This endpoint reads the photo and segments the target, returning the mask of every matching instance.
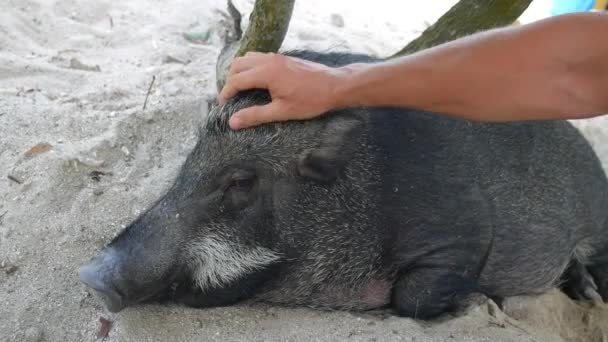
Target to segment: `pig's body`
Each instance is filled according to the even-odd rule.
[[[82,270],[83,281],[108,296],[115,310],[149,298],[176,281],[175,299],[193,306],[227,305],[247,299],[292,305],[361,310],[392,304],[403,316],[430,318],[456,306],[471,293],[480,292],[492,297],[539,293],[558,285],[558,280],[575,281],[563,276],[570,262],[594,277],[599,295],[608,300],[608,183],[597,157],[581,134],[567,122],[489,124],[475,123],[412,110],[383,108],[360,108],[341,111],[316,120],[272,124],[234,133],[227,126],[227,119],[236,109],[269,101],[264,91],[245,92],[223,107],[214,110],[172,190],[112,243],[105,256]],[[333,65],[372,60],[364,56],[296,52],[297,56]],[[161,261],[145,251],[170,250]],[[221,186],[225,177],[238,179]],[[154,268],[154,278],[145,269]]]
[[[574,254],[584,258],[589,251],[607,250],[608,242],[607,215],[608,189],[603,171],[587,143],[571,125],[565,122],[480,125],[413,112],[377,109],[369,112],[370,123],[357,147],[357,160],[346,167],[342,191],[314,202],[302,198],[302,207],[325,219],[324,212],[340,213],[332,224],[298,223],[298,217],[286,217],[278,232],[280,241],[291,241],[284,252],[297,260],[280,275],[286,278],[272,282],[272,294],[263,296],[266,300],[343,307],[373,307],[381,303],[388,304],[396,271],[423,266],[444,268],[450,266],[480,286],[486,294],[497,297],[544,292],[554,286]],[[310,190],[303,188],[300,193],[305,197]],[[360,289],[353,294],[353,285]]]

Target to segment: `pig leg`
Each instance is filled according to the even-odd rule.
[[[221,288],[210,289],[206,291],[196,288],[193,284],[185,283],[175,283],[165,291],[150,299],[148,302],[164,304],[172,302],[190,307],[197,308],[228,306],[236,303],[247,298],[248,294],[246,290],[242,289],[236,284]]]
[[[476,292],[476,286],[474,281],[462,275],[464,273],[438,268],[416,268],[400,276],[396,282],[393,294],[393,304],[399,315],[416,319],[431,319],[447,311],[452,311],[461,308],[462,304]]]
[[[590,273],[593,277],[598,287],[598,291],[604,302],[608,303],[608,263],[603,264],[599,264],[593,265],[588,267]]]
[[[589,272],[593,277],[597,286],[599,295],[601,296],[604,302],[608,303],[608,241],[604,240],[603,244],[599,245],[603,247],[598,247],[596,253],[589,258],[589,265],[586,266]],[[605,231],[600,234],[602,234],[599,240],[605,236]]]
[[[200,308],[227,306],[236,304],[254,297],[258,290],[269,280],[273,277],[280,265],[279,264],[255,271],[240,278],[228,284],[203,290],[197,288],[193,288],[192,283],[182,284],[171,296],[171,300],[189,307]]]
[[[174,299],[176,302],[189,307],[198,308],[219,307],[233,305],[248,298],[250,294],[245,290],[236,286],[228,286],[230,287],[220,288],[204,292],[199,290],[189,291],[176,295]]]
[[[589,300],[601,302],[603,300],[598,293],[598,287],[595,282],[593,277],[582,263],[576,259],[573,259],[570,265],[563,275],[562,278],[565,282],[560,286],[563,292],[573,299],[578,300]]]

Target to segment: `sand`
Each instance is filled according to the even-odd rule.
[[[214,68],[221,44],[222,23],[216,9],[225,9],[224,1],[206,0],[160,1],[0,0],[0,341],[96,341],[101,316],[113,322],[105,341],[513,341],[606,341],[608,334],[608,308],[571,301],[557,290],[536,298],[515,298],[508,301],[503,313],[492,301],[484,301],[459,316],[447,316],[429,323],[382,314],[362,314],[240,305],[234,307],[197,310],[172,305],[132,307],[114,315],[105,310],[98,299],[78,280],[77,269],[165,190],[195,142],[196,128],[207,113],[206,100],[216,95]],[[417,35],[455,2],[443,0],[424,1],[348,1],[298,0],[285,44],[285,48],[343,49],[385,56],[395,51]],[[604,160],[608,163],[608,124],[604,118],[578,122]],[[208,41],[194,43],[184,39],[183,32],[209,32]],[[526,15],[531,21],[544,13],[542,5]],[[247,14],[254,1],[234,1]],[[142,107],[153,77],[154,82],[144,111]]]

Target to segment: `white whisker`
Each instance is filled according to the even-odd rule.
[[[221,286],[231,282],[248,273],[264,267],[280,259],[280,255],[273,251],[263,247],[246,247],[233,242],[228,241],[212,235],[193,242],[190,245],[187,249],[189,251],[188,262],[193,273],[193,278],[197,286],[203,290],[212,287]]]

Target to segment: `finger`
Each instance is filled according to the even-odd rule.
[[[245,56],[235,58],[231,64],[228,75],[229,76],[239,73],[252,68],[263,63],[266,59],[267,55],[262,53],[258,53],[256,52],[252,53],[248,52]]]
[[[220,103],[224,103],[228,99],[232,97],[241,91],[250,89],[255,88],[266,88],[267,86],[266,79],[260,69],[251,69],[227,78],[224,86],[218,97]]]
[[[279,116],[282,112],[280,104],[277,102],[272,102],[268,104],[260,106],[255,106],[244,108],[232,115],[229,121],[229,124],[231,128],[236,130],[256,126],[265,123],[280,121],[284,120]]]

